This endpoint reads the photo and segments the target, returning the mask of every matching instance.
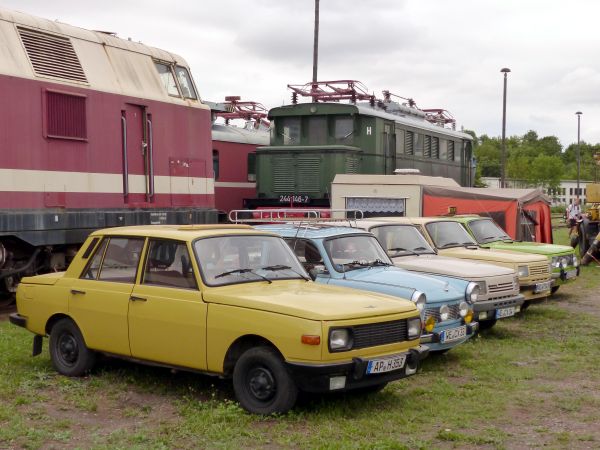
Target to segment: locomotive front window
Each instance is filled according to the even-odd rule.
[[[163,86],[167,91],[169,95],[178,97],[180,96],[174,76],[170,65],[158,62],[155,62],[155,66],[159,74],[160,79]]]
[[[283,137],[283,145],[300,145],[300,118],[287,117],[282,119],[281,124],[280,133]]]
[[[196,100],[197,99],[197,95],[194,88],[191,77],[188,71],[185,67],[180,66],[176,66],[175,71],[179,85],[183,94],[184,98]]]
[[[256,182],[256,153],[249,153],[247,156],[247,181],[250,182]]]
[[[308,117],[308,145],[326,145],[328,132],[327,127],[327,117]]]
[[[338,117],[335,119],[334,130],[334,135],[336,143],[351,143],[353,139],[354,126],[352,117]]]

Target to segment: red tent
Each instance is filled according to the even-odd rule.
[[[449,187],[430,186],[424,185],[422,200],[422,216],[436,216],[448,214],[450,207],[456,207],[456,214],[475,214],[492,217],[514,240],[532,241],[552,243],[552,237],[550,199],[541,189],[505,189],[483,188]]]

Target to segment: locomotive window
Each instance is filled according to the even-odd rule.
[[[196,100],[197,99],[197,95],[194,88],[191,77],[188,71],[185,67],[179,66],[175,66],[175,71],[179,85],[183,94],[184,98]]]
[[[213,175],[216,181],[219,177],[219,151],[217,150],[213,150]]]
[[[252,182],[256,182],[256,153],[249,153],[247,156],[247,181]]]
[[[178,97],[180,96],[174,76],[170,65],[158,62],[155,62],[155,66],[159,74],[160,79],[163,86],[167,91],[169,95]]]
[[[413,145],[414,153],[415,156],[422,157],[423,155],[423,135],[418,133],[414,133],[414,141]]]
[[[444,139],[441,139],[440,141],[439,154],[439,159],[442,160],[446,160],[447,158],[447,149],[448,141]]]
[[[327,144],[327,137],[328,133],[327,126],[327,117],[308,117],[308,145],[323,145]]]
[[[404,147],[405,141],[404,130],[400,129],[401,128],[396,128],[396,155],[402,155],[404,152]]]
[[[283,145],[300,145],[300,118],[287,117],[282,119],[282,123],[280,133],[283,137]]]
[[[334,125],[334,135],[336,143],[351,143],[353,139],[354,125],[352,117],[336,117]]]

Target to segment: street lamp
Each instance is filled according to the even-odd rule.
[[[500,72],[504,74],[503,95],[503,107],[502,130],[502,138],[501,161],[501,178],[500,187],[502,188],[506,187],[505,173],[506,159],[506,144],[505,140],[506,128],[506,106],[507,84],[507,74],[512,71],[508,68],[502,68]]]
[[[575,114],[577,115],[577,125],[578,123],[577,130],[577,181],[576,198],[579,198],[580,194],[580,120],[582,113],[581,111],[577,111]]]

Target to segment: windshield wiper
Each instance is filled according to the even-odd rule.
[[[457,242],[449,242],[451,243],[447,243],[440,247],[441,248],[445,248],[453,246],[457,246],[460,244]]]
[[[385,262],[379,259],[376,259],[369,264],[372,266],[392,266],[392,264]]]
[[[248,273],[252,273],[252,274],[264,279],[266,281],[270,284],[272,283],[272,280],[264,276],[254,272],[252,269],[246,268],[238,268],[240,269],[236,269],[224,272],[214,277],[215,279],[223,277],[229,275],[237,273],[241,274]]]
[[[262,270],[273,271],[289,270],[296,274],[306,281],[310,281],[310,278],[306,277],[289,266],[283,265],[272,265],[270,266],[266,266],[261,268]]]
[[[415,252],[415,251],[404,248],[396,247],[397,248],[392,248],[388,249],[388,253],[389,251],[404,252],[408,252],[417,256],[419,256],[419,253]],[[426,248],[420,247],[418,247],[424,249]]]

